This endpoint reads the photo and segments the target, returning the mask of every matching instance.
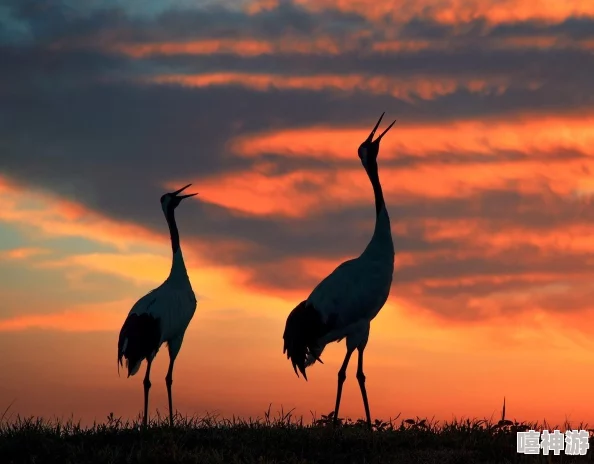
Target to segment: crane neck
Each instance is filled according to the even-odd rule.
[[[394,255],[394,249],[391,231],[390,221],[387,209],[385,203],[382,189],[379,178],[377,161],[371,160],[365,167],[374,191],[376,212],[376,219],[372,237],[368,245],[361,256],[380,256],[384,259],[393,261]]]
[[[166,213],[166,219],[169,226],[172,250],[172,263],[170,273],[168,280],[178,282],[186,282],[188,278],[186,269],[180,244],[180,239],[173,208]]]
[[[377,161],[375,160],[371,160],[366,167],[366,171],[367,173],[373,188],[375,200],[376,214],[376,220],[378,216],[379,218],[380,213],[385,207],[385,203],[382,189],[379,177]]]
[[[170,236],[173,256],[179,250],[180,246],[180,239],[175,217],[174,208],[167,209],[166,218],[170,232]]]

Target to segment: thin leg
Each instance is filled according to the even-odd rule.
[[[168,371],[165,379],[167,388],[170,417],[170,426],[174,427],[173,426],[174,422],[173,421],[172,394],[172,389],[171,391],[172,383],[172,375],[175,359],[170,357],[170,361]]]
[[[352,354],[354,350],[347,347],[347,352],[345,358],[341,367],[338,373],[338,382],[336,402],[335,406],[334,415],[334,420],[333,420],[335,427],[338,423],[338,415],[343,385],[346,378],[346,371]]]
[[[144,387],[144,412],[143,425],[146,429],[148,418],[148,405],[149,391],[151,387],[150,376],[150,372],[152,360],[147,360],[147,368],[145,376],[143,383]]]
[[[172,375],[174,367],[174,363],[181,347],[183,339],[183,335],[175,339],[168,341],[168,349],[170,361],[168,371],[165,379],[167,388],[168,398],[168,402],[170,415],[170,426],[173,426],[174,423],[173,418],[172,395]]]
[[[367,394],[366,390],[365,383],[366,378],[363,371],[363,359],[364,347],[358,347],[358,363],[357,376],[358,382],[360,387],[364,405],[368,427],[371,428],[372,426]]]

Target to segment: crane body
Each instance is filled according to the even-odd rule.
[[[359,156],[372,185],[375,197],[376,215],[375,227],[371,240],[359,257],[344,262],[316,286],[307,299],[298,304],[288,316],[283,336],[284,342],[283,351],[291,361],[297,376],[299,371],[307,381],[306,369],[317,361],[321,362],[321,354],[328,343],[341,341],[346,338],[347,352],[338,374],[337,396],[334,413],[334,422],[337,423],[343,383],[346,378],[346,370],[354,349],[358,349],[358,363],[357,376],[364,404],[368,426],[372,427],[363,370],[363,354],[368,341],[371,321],[375,318],[388,299],[393,278],[394,264],[394,250],[389,217],[384,200],[377,167],[377,156],[379,152],[379,142],[395,121],[374,141],[372,139],[383,117],[383,113],[374,129],[358,150]]]
[[[121,329],[118,342],[118,372],[125,358],[129,378],[137,373],[143,360],[147,360],[147,368],[144,380],[144,410],[143,425],[147,425],[149,391],[151,387],[150,374],[151,365],[162,344],[167,343],[170,361],[166,379],[170,417],[170,424],[173,425],[172,393],[171,389],[174,363],[181,348],[186,330],[195,312],[197,301],[188,276],[180,245],[178,229],[175,220],[174,211],[183,199],[197,194],[179,196],[190,184],[174,192],[166,194],[161,197],[162,208],[169,226],[172,249],[172,265],[169,275],[164,283],[141,298],[133,306]]]

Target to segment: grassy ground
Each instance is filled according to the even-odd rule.
[[[4,464],[23,463],[199,463],[210,464],[257,463],[261,464],[352,463],[404,463],[408,464],[423,463],[485,463],[502,464],[507,463],[594,462],[594,448],[584,456],[561,455],[556,457],[527,456],[516,453],[516,431],[531,428],[536,430],[560,428],[534,424],[519,424],[503,419],[494,423],[488,421],[470,420],[440,423],[416,419],[387,422],[376,421],[373,432],[369,431],[360,423],[345,421],[337,428],[331,427],[331,418],[325,416],[307,425],[287,414],[271,418],[268,412],[261,420],[222,420],[215,417],[197,418],[176,417],[176,425],[171,429],[162,418],[154,419],[146,430],[141,430],[138,422],[124,423],[110,415],[106,422],[85,429],[72,422],[47,421],[33,418],[0,421],[0,462]]]

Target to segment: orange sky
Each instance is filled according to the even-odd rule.
[[[167,232],[158,201],[160,194],[191,182],[199,195],[177,209],[183,250],[198,303],[174,372],[174,405],[182,414],[262,415],[271,402],[273,410],[296,408],[296,415],[327,414],[334,405],[337,372],[344,355],[344,342],[327,347],[323,364],[310,368],[307,382],[296,376],[281,350],[286,315],[341,261],[360,254],[373,229],[373,194],[355,151],[383,110],[398,122],[382,142],[379,164],[396,246],[396,271],[390,299],[372,326],[365,367],[372,417],[486,417],[499,414],[504,395],[509,416],[522,420],[594,422],[594,405],[585,402],[594,361],[593,297],[594,257],[592,195],[594,188],[594,102],[586,72],[593,63],[594,34],[583,33],[594,18],[594,6],[576,1],[402,1],[370,4],[354,0],[294,1],[282,7],[276,1],[253,1],[247,4],[224,2],[230,13],[165,11],[161,6],[141,21],[116,1],[122,16],[82,9],[64,23],[58,6],[46,15],[44,34],[36,34],[36,13],[14,11],[1,19],[11,27],[2,51],[14,66],[0,87],[0,119],[9,122],[0,132],[0,353],[0,411],[12,403],[11,414],[74,417],[88,423],[108,415],[135,417],[142,407],[142,373],[130,379],[116,373],[117,332],[135,301],[164,280],[171,264]],[[161,349],[152,372],[151,411],[167,412],[165,381],[167,350]],[[353,360],[348,372],[340,415],[364,416]],[[199,29],[210,13],[221,26]],[[37,76],[51,62],[43,81]],[[279,32],[273,24],[292,24]]]

